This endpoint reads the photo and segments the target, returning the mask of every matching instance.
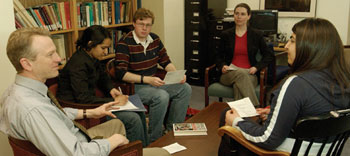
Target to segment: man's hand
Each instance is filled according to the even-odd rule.
[[[116,147],[130,143],[129,142],[129,140],[124,136],[119,134],[115,134],[110,137],[106,139],[109,141],[109,142],[111,146],[110,145],[110,149],[111,151],[115,149]]]
[[[225,65],[222,67],[222,72],[223,74],[228,72],[228,70],[229,66]]]
[[[253,67],[249,68],[249,74],[253,75],[254,74],[257,72],[257,68],[256,67]]]
[[[128,101],[128,96],[126,95],[120,95],[114,98],[115,102],[118,102],[117,106],[124,106]]]
[[[114,99],[118,96],[123,94],[120,92],[116,89],[116,88],[114,88],[110,90],[110,94]]]
[[[225,119],[226,125],[232,126],[232,124],[235,118],[240,117],[236,110],[233,108],[232,109],[227,111],[226,114],[226,115]]]
[[[182,81],[179,83],[184,84],[186,81],[186,75],[184,75],[184,77]]]
[[[166,83],[158,77],[146,76],[144,78],[144,82],[153,86],[154,86],[158,87],[163,85]]]
[[[258,108],[256,109],[257,113],[258,115],[259,113],[259,116],[263,122],[264,121],[267,119],[267,116],[270,112],[270,108]]]
[[[99,118],[103,117],[107,115],[113,118],[117,118],[116,117],[112,112],[109,111],[116,108],[112,106],[115,105],[116,105],[120,102],[114,102],[116,101],[112,102],[106,103],[94,109],[90,109],[86,110],[87,116],[89,118]]]

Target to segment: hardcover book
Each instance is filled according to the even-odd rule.
[[[174,136],[182,136],[199,135],[207,135],[207,129],[205,125],[205,123],[174,123],[173,126]]]

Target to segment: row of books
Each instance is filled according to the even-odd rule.
[[[123,23],[131,22],[132,8],[132,4],[131,0],[125,1],[115,0],[113,1],[103,1],[87,2],[83,2],[77,3],[78,28],[79,27],[87,27],[93,25],[104,25],[102,26],[109,25]]]
[[[23,6],[19,1],[20,0],[14,0],[15,16],[15,20],[16,28],[29,27],[40,27],[45,28],[51,31],[61,30],[66,29],[70,29],[72,28],[70,12],[70,3],[69,1],[61,2],[56,2],[48,4],[45,4],[37,6],[25,8]]]
[[[112,30],[111,32],[112,36],[111,34],[112,38],[112,43],[111,47],[110,47],[108,52],[110,53],[108,54],[115,54],[116,51],[115,50],[118,42],[122,36],[124,36],[127,32],[120,30]]]
[[[70,29],[72,28],[71,11],[70,1],[60,2],[56,2],[25,8],[24,7],[19,0],[14,0],[15,16],[15,20],[16,28],[29,27],[42,27],[52,31]],[[77,20],[78,27],[88,27],[92,25],[108,25],[131,22],[132,18],[133,8],[131,0],[112,0],[108,1],[83,2],[79,2],[76,4],[77,10]]]

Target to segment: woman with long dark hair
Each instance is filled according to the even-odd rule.
[[[328,20],[317,18],[309,18],[301,21],[294,25],[292,29],[293,33],[285,47],[288,53],[288,62],[291,66],[291,73],[272,93],[271,109],[256,109],[264,121],[263,125],[259,125],[253,122],[241,118],[234,109],[227,110],[222,114],[221,125],[231,125],[240,129],[244,137],[248,140],[263,148],[271,150],[278,150],[290,152],[295,139],[289,137],[290,131],[297,120],[302,117],[321,115],[333,110],[350,108],[350,68],[345,61],[343,44],[336,29]],[[241,147],[231,140],[224,136],[221,143],[219,151],[219,155],[231,155],[229,151],[233,148],[240,149]],[[316,154],[311,154],[319,149],[320,144],[316,142],[313,145],[310,152],[311,156]],[[302,154],[306,148],[306,144],[302,144],[300,151]],[[325,148],[330,148],[327,144]]]

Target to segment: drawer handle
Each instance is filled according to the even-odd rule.
[[[198,73],[198,69],[192,69],[192,73]]]
[[[193,55],[198,55],[199,54],[198,50],[194,50],[192,51]]]
[[[199,43],[199,40],[189,40],[194,43]]]
[[[199,2],[192,2],[189,4],[195,5],[199,5],[201,3]]]
[[[199,17],[199,12],[193,12],[193,17]]]
[[[221,38],[217,36],[213,37],[213,39],[220,40]]]
[[[199,36],[199,32],[197,31],[193,31],[193,36]]]
[[[201,78],[195,77],[191,77],[190,75],[190,78],[195,80],[199,80]]]
[[[215,29],[219,30],[223,30],[223,26],[221,25],[219,25],[215,27],[217,28]]]
[[[200,22],[198,21],[191,21],[191,24],[200,24]]]
[[[189,60],[198,62],[200,60],[198,59],[191,59]]]

